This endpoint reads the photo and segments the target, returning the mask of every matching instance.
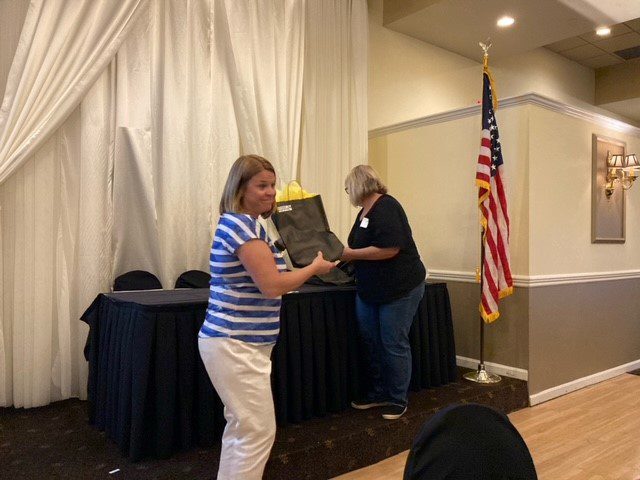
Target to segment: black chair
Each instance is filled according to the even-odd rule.
[[[161,289],[163,288],[161,283],[157,277],[148,271],[134,270],[125,273],[117,277],[114,281],[113,291],[144,290]]]
[[[208,288],[210,280],[210,274],[202,271],[196,270],[190,270],[181,274],[177,279],[174,288]]]
[[[506,479],[537,480],[537,476],[532,458],[526,445],[519,433],[504,414],[484,405],[474,404],[451,405],[437,413],[426,422],[413,444],[408,457],[404,472],[404,480],[500,480]]]

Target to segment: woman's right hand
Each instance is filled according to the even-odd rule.
[[[334,268],[336,267],[336,263],[325,260],[321,251],[318,251],[318,253],[311,265],[313,266],[316,275],[326,274]]]

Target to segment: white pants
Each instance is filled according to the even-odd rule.
[[[271,371],[271,361],[270,357],[273,345],[252,344],[228,338],[199,338],[198,342],[200,354],[208,374],[225,407],[224,414],[227,422],[223,435],[218,480],[261,480],[276,434],[275,416],[270,377]]]

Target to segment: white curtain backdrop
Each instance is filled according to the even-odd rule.
[[[140,23],[118,53],[117,121],[114,180],[114,276],[132,269],[145,269],[157,275],[166,288],[171,288],[178,274],[189,269],[207,269],[206,251],[211,237],[211,229],[217,218],[217,205],[222,185],[231,164],[240,153],[258,153],[272,160],[280,177],[289,180],[296,164],[300,129],[305,2],[300,0],[262,2],[233,0],[210,2],[206,0],[180,2],[170,0],[151,3],[148,21]]]
[[[367,163],[367,85],[368,27],[366,2],[357,0],[349,1],[317,0],[308,3],[306,22],[305,67],[303,99],[300,179],[303,187],[310,191],[321,193],[331,228],[345,243],[357,210],[352,208],[344,191],[344,179],[351,168],[356,165]]]
[[[227,0],[214,2],[213,72],[215,77],[214,89],[212,93],[216,115],[214,127],[217,136],[239,142],[237,147],[244,154],[257,152],[272,162],[281,181],[287,182],[295,178],[300,136],[300,122],[303,82],[306,0],[272,1],[256,2],[252,0]],[[218,155],[222,162],[229,162],[228,151],[222,156]]]
[[[31,0],[7,82],[5,94],[0,111],[0,184],[32,154],[42,141],[54,132],[71,113],[113,57],[147,0],[77,0],[70,2],[63,0]]]
[[[338,186],[329,176],[310,186],[321,192],[326,205],[340,214],[346,202],[341,180],[352,164],[363,162],[366,149],[366,109],[356,100],[366,98],[366,0],[340,2],[279,0],[257,2],[250,0],[149,0],[112,61],[63,124],[43,143],[44,134],[23,130],[33,152],[0,186],[0,405],[31,407],[74,396],[85,397],[87,368],[82,354],[87,328],[78,318],[99,292],[109,290],[115,276],[131,269],[146,269],[158,275],[165,288],[171,288],[181,271],[196,268],[206,270],[212,229],[217,219],[218,200],[230,165],[240,153],[258,153],[272,160],[283,183],[303,175],[303,185],[316,181],[313,162],[323,162],[317,171],[340,171]],[[309,30],[320,32],[322,28],[336,28],[343,40],[333,39],[328,49],[325,37],[307,35]],[[326,12],[326,26],[316,26],[312,17],[319,11]],[[25,25],[36,13],[30,8]],[[21,64],[19,48],[14,65]],[[95,61],[87,56],[78,63]],[[308,68],[310,57],[317,64]]]
[[[2,305],[0,331],[0,404],[31,407],[74,396],[83,396],[86,390],[87,370],[82,351],[87,333],[86,325],[77,320],[98,292],[108,290],[112,281],[111,214],[111,182],[113,141],[110,128],[113,104],[108,93],[112,88],[113,70],[109,68],[89,91],[82,104],[32,157],[0,186],[2,244],[0,288]]]

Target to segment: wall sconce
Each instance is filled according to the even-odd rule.
[[[635,154],[624,155],[622,154],[612,154],[608,151],[607,156],[607,174],[605,188],[606,197],[610,198],[614,191],[616,182],[620,183],[625,191],[631,187],[638,176],[638,170],[640,170],[640,164]]]

